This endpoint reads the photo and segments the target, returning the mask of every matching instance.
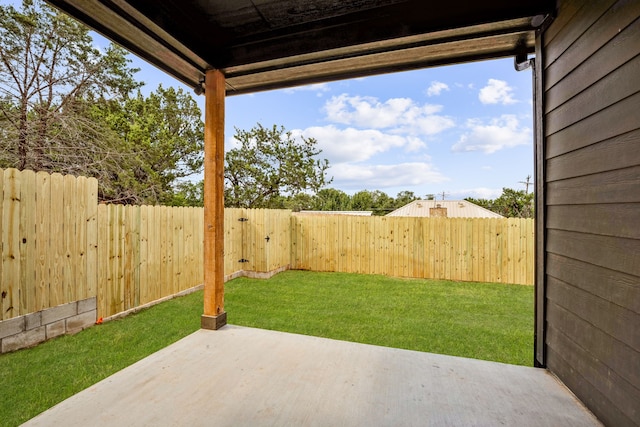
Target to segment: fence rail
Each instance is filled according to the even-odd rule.
[[[98,315],[106,317],[182,291],[202,283],[203,209],[199,208],[107,205],[97,203],[97,183],[95,179],[8,169],[0,171],[0,200],[1,204],[0,239],[2,250],[0,263],[1,321],[89,297],[97,297]],[[231,277],[242,272],[266,273],[286,268],[380,274],[408,277],[533,284],[533,220],[363,217],[327,215],[299,216],[283,210],[225,209],[225,277]]]

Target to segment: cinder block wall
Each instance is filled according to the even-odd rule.
[[[61,335],[76,333],[94,324],[97,318],[97,304],[95,296],[87,299],[61,305],[0,322],[0,353],[5,353],[32,346]]]

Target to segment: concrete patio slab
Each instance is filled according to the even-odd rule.
[[[545,370],[470,359],[404,350],[228,325],[217,331],[201,330],[125,369],[61,403],[27,422],[27,426],[350,426],[596,426],[601,425],[564,386]]]

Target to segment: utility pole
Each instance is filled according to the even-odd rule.
[[[530,184],[531,186],[532,182],[530,182],[531,176],[532,175],[527,175],[526,181],[521,181],[518,183],[525,184],[525,194],[528,194],[528,189]]]

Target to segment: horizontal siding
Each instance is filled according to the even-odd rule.
[[[566,26],[571,23],[577,13],[585,6],[585,2],[582,0],[563,0],[557,5],[558,9],[555,17],[554,18],[553,25],[546,30],[544,40],[544,44],[545,52],[543,65],[547,65],[557,58],[563,50],[558,49],[555,55],[550,55],[548,51],[549,48],[562,43],[558,41],[557,36],[562,33]],[[565,42],[565,51],[568,46]]]
[[[545,177],[545,229],[546,365],[607,425],[640,425],[640,309],[640,113],[640,2],[629,0],[591,2],[584,0],[560,1],[557,18],[545,34],[543,58]]]
[[[582,348],[591,355],[592,361],[585,361],[593,364],[601,364],[607,367],[608,372],[615,373],[637,389],[635,385],[640,379],[640,373],[637,367],[638,360],[636,351],[623,343],[598,329],[593,329],[591,324],[560,305],[559,301],[549,300],[547,310],[547,318],[549,323],[548,332],[553,329],[563,333],[565,337],[558,337],[557,340],[571,341],[571,344],[567,343],[566,345],[574,345]],[[549,341],[551,336],[547,335],[548,346],[561,354],[565,353],[560,347]]]
[[[551,158],[598,143],[613,137],[637,130],[640,115],[631,113],[640,111],[640,93],[637,93],[595,114],[588,119],[580,121],[556,133],[546,137],[546,145],[547,158]],[[615,127],[603,125],[615,123]]]
[[[576,215],[576,208],[571,205],[547,206],[547,220],[548,228],[553,229],[595,234],[599,236],[620,237],[627,239],[640,239],[640,228],[635,224],[638,214],[638,203],[627,203],[625,204],[600,204],[584,205],[580,207],[580,214]],[[604,222],[602,218],[608,218]],[[636,253],[636,260],[639,253]]]
[[[636,427],[635,419],[637,414],[633,406],[628,416],[616,406],[622,401],[626,405],[631,399],[631,404],[635,405],[636,393],[625,394],[622,387],[617,386],[620,376],[608,374],[608,380],[600,370],[609,372],[607,367],[596,362],[586,365],[581,362],[585,360],[593,360],[585,350],[575,345],[550,327],[549,333],[550,339],[554,342],[558,341],[558,346],[563,347],[558,353],[553,349],[549,349],[549,356],[555,360],[558,369],[572,373],[564,381],[565,385],[573,390],[590,388],[593,392],[581,398],[583,403],[599,416],[600,420],[606,425],[618,427]],[[589,381],[594,378],[603,380]],[[582,372],[587,372],[584,377]]]
[[[569,31],[563,32],[561,36],[563,44],[555,43],[550,46],[548,62],[546,66],[545,89],[551,88],[579,65],[588,60],[596,54],[597,50],[615,37],[624,29],[633,23],[640,10],[640,4],[636,1],[629,1],[599,0],[589,7],[585,7],[577,14],[576,19],[582,20],[582,25],[570,27]],[[568,50],[562,50],[567,43],[571,43]],[[561,51],[561,55],[556,60],[552,59]],[[583,32],[578,37],[574,37],[576,32]]]
[[[586,292],[580,288],[549,276],[548,283],[549,291],[547,295],[548,299],[569,310],[576,316],[582,319],[591,319],[593,323],[597,323],[601,331],[636,351],[640,351],[640,329],[627,327],[627,325],[639,324],[640,314],[604,299],[599,296]]]
[[[614,171],[626,168],[637,167],[640,163],[640,129],[635,129],[631,131],[583,148],[578,150],[567,153],[561,156],[548,159],[546,163],[547,173],[546,182],[552,182],[568,178],[597,174],[601,175],[602,172]],[[625,180],[637,182],[637,175],[633,175]]]
[[[547,183],[549,193],[548,206],[567,204],[577,205],[594,204],[606,204],[640,202],[640,194],[637,190],[640,180],[640,165],[621,170],[610,171]]]
[[[560,80],[552,86],[546,88],[546,108],[551,111],[585,89],[602,79],[637,55],[637,41],[640,35],[640,22],[636,19],[629,26],[615,29],[620,32],[613,38],[614,42],[606,49],[597,50],[582,63],[576,63],[566,64],[564,71],[572,78]]]
[[[630,310],[636,313],[640,312],[640,300],[637,296],[638,288],[638,277],[617,271],[596,266],[590,263],[549,253],[546,260],[547,274],[553,278],[571,284],[587,293],[597,296],[604,300]]]
[[[546,117],[546,134],[552,134],[595,113],[624,99],[635,93],[640,92],[640,55],[633,58],[615,70],[605,79],[598,81],[587,89],[548,113]],[[610,80],[616,81],[617,85],[611,85]],[[637,6],[640,10],[640,1]]]
[[[611,269],[635,276],[640,277],[640,264],[638,254],[640,254],[640,241],[633,239],[627,239],[576,232],[547,229],[547,252],[586,262],[604,268]],[[576,210],[575,215],[581,215]]]

